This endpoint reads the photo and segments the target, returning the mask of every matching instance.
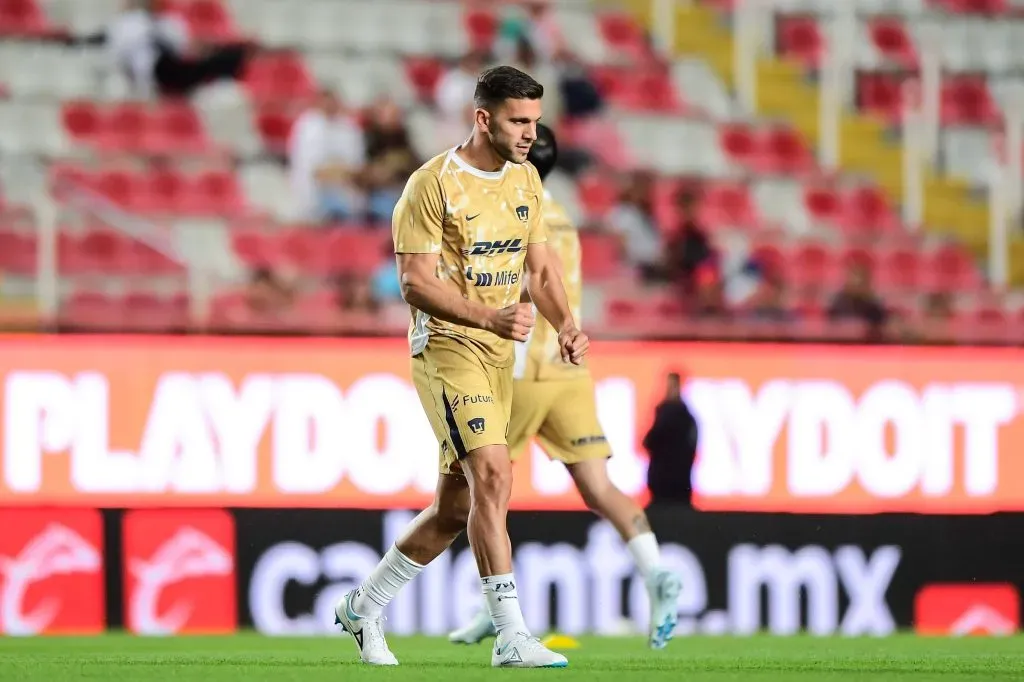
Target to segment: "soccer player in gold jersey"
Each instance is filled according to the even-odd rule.
[[[626,543],[645,582],[651,607],[649,645],[653,648],[663,648],[671,637],[677,620],[677,603],[681,585],[678,576],[660,565],[659,545],[642,508],[632,499],[620,491],[609,479],[606,461],[612,454],[597,416],[593,380],[585,364],[568,364],[561,361],[556,329],[542,322],[533,328],[527,340],[516,344],[512,407],[508,440],[513,460],[527,452],[530,439],[536,437],[549,457],[565,464],[587,506],[614,526]],[[577,231],[564,207],[545,192],[543,213],[550,251],[556,256],[574,319],[579,321],[582,295],[580,240]],[[543,180],[555,165],[557,157],[557,142],[552,131],[542,124],[537,126],[537,138],[528,156]],[[487,609],[481,609],[468,624],[448,635],[453,643],[476,643],[496,633]]]
[[[475,91],[475,119],[471,137],[461,145],[436,156],[412,174],[395,209],[392,228],[403,296],[412,309],[409,336],[414,384],[439,444],[439,474],[434,503],[417,517],[360,586],[343,597],[335,607],[336,623],[354,636],[363,662],[384,665],[398,664],[382,633],[382,611],[400,590],[467,529],[496,636],[490,662],[496,667],[566,667],[567,658],[546,648],[529,632],[520,610],[506,520],[512,484],[512,465],[506,440],[512,401],[514,342],[526,340],[534,323],[534,308],[555,328],[561,362],[581,364],[590,342],[573,320],[555,258],[549,256],[542,219],[543,189],[536,169],[527,160],[541,115],[543,87],[527,74],[503,65],[481,73]],[[525,278],[533,305],[520,301]]]

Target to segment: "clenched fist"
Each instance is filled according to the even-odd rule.
[[[491,331],[502,338],[518,341],[526,341],[535,323],[532,304],[528,303],[517,303],[502,309],[497,310],[491,322]]]
[[[571,327],[560,332],[558,336],[558,340],[562,358],[566,362],[571,362],[576,365],[580,365],[589,347],[589,339],[587,335],[575,327]]]

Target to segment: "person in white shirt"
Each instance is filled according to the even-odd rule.
[[[664,267],[664,247],[662,237],[654,222],[651,204],[652,182],[649,174],[640,172],[629,177],[618,202],[609,215],[607,223],[611,232],[619,236],[624,248],[626,259],[631,265],[638,268],[645,281],[660,281]]]
[[[479,73],[483,70],[485,63],[483,55],[473,52],[469,52],[461,58],[456,66],[446,71],[438,81],[435,92],[435,102],[439,115],[439,126],[442,139],[439,143],[439,147],[454,146],[465,141],[466,131],[472,124],[474,116],[474,94]]]
[[[347,114],[337,96],[329,89],[320,89],[316,105],[306,111],[295,121],[288,140],[288,157],[292,187],[302,219],[330,222],[362,218],[365,212],[365,199],[358,187],[358,175],[366,164],[366,147],[363,132],[355,120]]]

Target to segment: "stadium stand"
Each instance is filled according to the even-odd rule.
[[[731,1],[677,2],[674,52],[663,57],[651,46],[652,2],[551,1],[551,11],[575,69],[595,86],[604,104],[596,115],[559,117],[562,144],[584,160],[553,176],[550,189],[570,206],[583,227],[586,326],[605,336],[863,339],[1016,343],[1024,337],[1024,310],[1014,292],[992,290],[979,263],[987,245],[988,208],[980,193],[1003,121],[1003,99],[1019,81],[1020,51],[1013,48],[1024,28],[1010,1],[857,0],[856,75],[842,119],[840,172],[825,172],[816,161],[817,92],[814,80],[827,38],[821,26],[833,3],[822,0],[775,1],[769,48],[759,59],[757,116],[743,116],[733,94]],[[324,226],[296,213],[284,157],[291,127],[321,86],[332,89],[366,126],[382,95],[401,105],[415,154],[423,160],[437,153],[441,120],[432,100],[448,66],[471,49],[491,50],[503,37],[505,5],[436,0],[173,0],[162,5],[185,20],[194,39],[217,44],[249,39],[261,47],[238,82],[219,82],[184,100],[139,101],[100,47],[81,39],[104,27],[120,8],[115,0],[0,0],[0,269],[6,299],[36,295],[47,261],[38,248],[47,219],[54,227],[56,321],[65,329],[173,331],[195,329],[401,334],[407,319],[401,301],[373,299],[389,274],[389,230],[368,221]],[[925,22],[944,26],[940,164],[927,178],[923,226],[903,225],[898,210],[903,191],[898,130],[902,81],[919,69],[918,38]],[[656,250],[672,260],[654,267],[633,254],[636,216],[657,226]],[[870,273],[876,305],[837,302],[836,295],[851,272]],[[702,239],[685,240],[679,227],[687,218],[710,238],[704,255],[691,264],[686,253]],[[1011,241],[1014,283],[1024,279],[1021,241]],[[683,195],[694,197],[695,211],[685,215]]]

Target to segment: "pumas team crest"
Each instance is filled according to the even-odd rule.
[[[526,205],[521,205],[516,208],[516,212],[519,219],[523,222],[527,222],[529,218],[529,207]]]

